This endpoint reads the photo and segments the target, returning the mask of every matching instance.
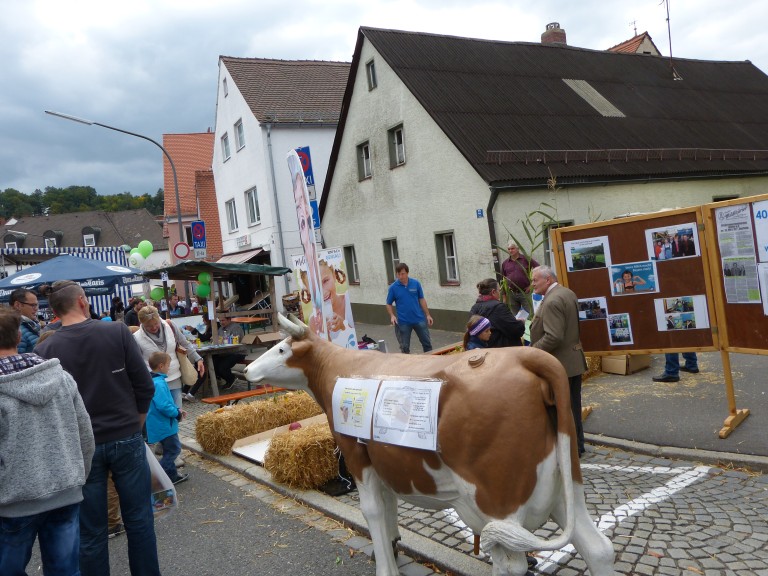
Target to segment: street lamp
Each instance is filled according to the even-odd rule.
[[[146,140],[160,148],[165,156],[168,160],[172,169],[176,204],[179,239],[180,242],[185,240],[184,230],[182,220],[177,176],[175,166],[168,152],[163,146],[153,139],[146,136],[101,123],[54,111],[45,110],[46,114],[87,125],[94,125],[133,136]],[[185,281],[185,290],[187,298],[189,298],[189,283]]]

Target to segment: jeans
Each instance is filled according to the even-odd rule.
[[[78,562],[80,538],[79,529],[79,515],[80,505],[79,503],[28,516],[9,518],[0,516],[0,573],[4,576],[26,576],[26,567],[30,559],[35,539],[39,539],[44,576],[79,576]]]
[[[425,353],[431,351],[432,347],[428,327],[426,322],[421,322],[417,324],[405,324],[398,322],[397,327],[398,340],[402,354],[410,354],[410,348],[411,330],[415,331]]]
[[[578,452],[580,456],[585,452],[585,440],[582,419],[582,400],[581,396],[582,388],[582,375],[569,377],[569,382],[571,405],[573,415],[575,423],[576,431]]]
[[[679,354],[677,353],[665,353],[665,361],[666,359],[664,375],[673,376],[679,376],[680,363]],[[682,353],[686,368],[692,370],[698,370],[697,354],[693,352],[689,352],[687,353]]]
[[[130,572],[134,575],[151,576],[160,575],[154,526],[154,519],[151,504],[151,482],[145,447],[141,432],[129,437],[96,445],[91,471],[83,490],[84,499],[81,505],[80,518],[80,569],[83,576],[109,576],[109,562],[107,512],[107,477],[110,470],[118,493],[123,522],[127,535]]]
[[[175,481],[178,477],[178,472],[174,462],[181,452],[181,443],[178,434],[174,434],[160,441],[163,448],[163,453],[160,462],[161,466],[168,476],[171,481]]]

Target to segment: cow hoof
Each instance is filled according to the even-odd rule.
[[[397,545],[398,541],[402,539],[399,535],[398,537],[394,539],[391,543],[393,551],[393,555],[396,560],[400,552],[399,551]],[[371,560],[375,562],[375,551],[371,551]]]

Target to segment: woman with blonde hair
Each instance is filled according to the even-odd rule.
[[[143,358],[149,371],[148,360],[152,353],[159,351],[170,355],[171,361],[167,376],[167,383],[174,401],[179,409],[182,405],[182,387],[180,367],[175,351],[183,352],[196,368],[201,377],[205,372],[203,360],[193,347],[179,331],[173,322],[161,320],[158,310],[153,306],[146,306],[138,312],[140,327],[133,335],[141,350]]]

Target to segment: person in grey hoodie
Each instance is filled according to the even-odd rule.
[[[63,370],[58,359],[45,360],[33,352],[18,354],[21,316],[14,309],[0,309],[0,574],[7,576],[24,575],[36,537],[39,540],[44,574],[79,574],[79,512],[83,486],[90,471],[95,446],[90,419],[73,378]]]

